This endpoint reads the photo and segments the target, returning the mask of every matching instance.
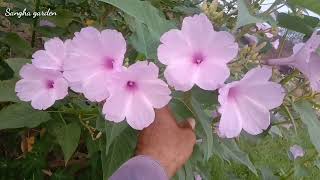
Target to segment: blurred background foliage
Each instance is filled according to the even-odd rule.
[[[319,24],[320,4],[319,0],[221,0],[217,1],[187,0],[1,0],[0,4],[0,176],[0,180],[19,179],[67,179],[86,179],[95,180],[106,179],[124,162],[133,156],[136,142],[137,132],[128,127],[126,123],[115,124],[104,120],[96,103],[89,103],[81,96],[71,92],[67,98],[58,102],[47,111],[35,111],[28,104],[20,102],[15,95],[14,86],[19,76],[18,72],[21,66],[30,61],[32,53],[41,48],[46,40],[53,37],[70,38],[83,27],[94,26],[99,29],[111,28],[122,32],[128,43],[126,65],[131,64],[138,60],[149,59],[162,67],[157,60],[156,52],[160,36],[168,30],[180,26],[183,17],[202,12],[206,14],[214,24],[215,29],[229,31],[234,34],[241,48],[237,60],[229,65],[233,73],[230,80],[237,80],[252,67],[262,63],[265,58],[286,56],[290,55],[293,44],[307,39]],[[195,87],[187,96],[175,92],[170,105],[179,120],[192,116],[197,119],[197,135],[199,140],[192,157],[173,179],[192,179],[199,174],[204,179],[312,179],[316,180],[320,178],[320,123],[318,118],[320,105],[319,94],[311,92],[303,76],[289,67],[283,67],[280,71],[276,70],[273,79],[284,85],[289,92],[283,105],[272,113],[272,123],[269,129],[259,136],[251,136],[244,133],[238,138],[230,140],[222,139],[217,136],[216,128],[219,117],[214,115],[218,108],[217,92],[207,92]],[[252,33],[251,29],[259,22],[268,22],[272,27],[269,32],[276,34],[280,40],[280,48],[274,50],[263,32],[256,31]],[[4,16],[9,7],[12,11],[49,11],[56,12],[57,16],[28,17]],[[302,158],[294,159],[288,150],[297,143],[306,151]],[[244,36],[250,32],[258,38],[258,43],[252,46],[246,42]],[[287,7],[287,11],[278,13],[279,8]]]

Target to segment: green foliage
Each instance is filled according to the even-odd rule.
[[[320,151],[320,122],[318,119],[316,114],[313,109],[311,104],[309,102],[305,101],[300,101],[302,102],[299,102],[294,105],[294,109],[298,112],[301,118],[301,120],[307,127],[308,131],[311,141],[319,153]]]
[[[160,11],[154,7],[147,1],[133,0],[129,1],[123,0],[99,0],[105,2],[114,6],[120,9],[131,17],[126,19],[131,29],[134,33],[129,39],[129,41],[137,51],[144,54],[147,58],[156,59],[156,52],[160,37],[163,33],[175,27],[174,22],[168,21]]]
[[[6,62],[10,67],[13,71],[16,77],[19,77],[19,72],[22,66],[28,63],[31,63],[31,60],[30,59],[18,58],[10,58],[5,60]]]
[[[238,10],[238,15],[236,27],[237,28],[244,26],[248,24],[251,24],[261,22],[263,22],[266,21],[262,19],[255,16],[251,15],[250,10],[248,8],[245,0],[237,0]]]
[[[69,123],[71,124],[66,124],[58,129],[56,129],[55,134],[57,140],[64,154],[65,165],[68,162],[72,155],[75,151],[78,145],[80,137],[81,131],[81,129],[78,123]]]
[[[14,53],[26,55],[30,55],[32,53],[32,49],[29,43],[23,39],[18,35],[15,33],[7,33],[2,37],[0,37],[0,41],[8,45]]]
[[[230,140],[220,139],[219,141],[219,138],[215,137],[214,142],[213,140],[215,149],[214,153],[220,157],[221,158],[228,161],[231,160],[232,160],[245,165],[246,166],[256,175],[258,175],[255,167],[251,161],[246,153],[240,150],[238,146],[234,140]]]
[[[316,0],[289,0],[289,3],[303,7],[315,12],[316,13],[320,14],[320,5],[318,1]]]
[[[13,104],[6,107],[0,111],[0,130],[3,129],[19,128],[23,127],[27,127],[32,128],[37,126],[42,123],[47,121],[50,120],[50,116],[47,112],[34,110],[30,105],[23,103],[19,104]]]
[[[14,72],[12,70],[9,66],[5,61],[0,60],[0,80],[7,80],[11,78],[12,78]]]
[[[165,19],[163,15],[160,11],[151,5],[150,2],[146,1],[134,0],[129,1],[123,0],[101,0],[99,1],[105,2],[114,6],[122,10],[122,11],[136,19],[137,21],[142,23],[145,24],[151,33],[151,35],[159,40],[159,39],[162,34],[170,29],[175,27],[173,23]]]
[[[318,18],[317,18],[305,15],[303,18],[298,16],[290,15],[283,13],[279,13],[277,17],[278,23],[279,21],[279,26],[286,28],[309,35],[313,33],[315,26],[316,28],[320,21]]]
[[[117,169],[126,161],[131,158],[134,152],[137,137],[135,131],[128,127],[116,138],[115,138],[113,143],[108,150],[108,152],[106,152],[106,146],[105,142],[101,142],[100,145],[101,157],[103,173],[103,179],[107,180],[113,173],[116,169]]]
[[[0,81],[0,102],[18,102],[19,100],[17,96],[16,97],[15,88],[16,80],[7,80],[5,81]]]

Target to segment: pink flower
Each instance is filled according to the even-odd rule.
[[[158,57],[161,63],[167,65],[164,75],[170,86],[174,86],[176,90],[186,91],[191,89],[196,84],[201,88],[207,90],[214,90],[228,78],[230,74],[227,64],[229,62],[236,57],[238,50],[238,44],[234,42],[235,40],[232,34],[224,31],[218,32],[214,31],[212,24],[204,14],[184,18],[181,30],[174,29],[167,32],[160,38],[161,44],[158,49]]]
[[[267,64],[272,65],[287,65],[292,66],[296,68],[301,72],[309,79],[311,87],[314,91],[320,92],[320,56],[317,54],[315,46],[319,44],[320,42],[320,35],[318,35],[314,34],[308,41],[307,43],[300,43],[295,45],[293,49],[293,55],[289,57],[285,58],[275,59],[271,59],[267,61]]]
[[[305,152],[304,151],[302,147],[298,145],[292,145],[294,146],[290,147],[290,151],[292,154],[295,160],[296,159],[299,157],[303,157]]]
[[[113,73],[121,70],[126,49],[126,43],[121,33],[114,30],[107,29],[100,32],[96,29],[92,27],[88,27],[83,29],[78,33],[76,33],[70,44],[70,53],[64,64],[64,77],[70,82],[71,88],[77,92],[83,92],[86,98],[92,101],[101,101],[106,99],[109,95],[107,88],[109,85],[110,79]]]
[[[221,105],[219,111],[221,114],[221,119],[219,125],[219,131],[221,135],[230,138],[238,136],[243,128],[248,134],[256,135],[262,132],[270,126],[270,113],[268,111],[281,105],[285,96],[284,91],[280,84],[268,81],[272,75],[272,70],[265,67],[258,67],[249,71],[242,80],[230,83],[219,89],[219,95],[218,99]]]
[[[294,53],[296,57],[297,56],[298,59],[305,59],[308,63],[311,59],[312,54],[316,52],[320,45],[320,35],[318,31],[315,31],[306,43],[302,44],[297,44],[296,49],[294,49]]]
[[[39,68],[46,69],[50,69],[55,70],[62,71],[62,67],[63,63],[66,58],[67,54],[67,47],[68,41],[64,42],[58,38],[54,38],[49,40],[44,44],[45,50],[39,50],[35,52],[32,56],[33,57],[32,62],[32,64]]]
[[[171,98],[170,95],[171,92],[166,83],[158,78],[158,68],[155,64],[144,61],[142,62],[138,62],[114,76],[113,85],[110,89],[111,96],[107,99],[104,105],[103,110],[106,119],[112,121],[117,122],[121,122],[126,118],[129,125],[134,128],[140,130],[148,126],[153,122],[155,117],[155,113],[153,108],[161,108],[168,104]]]
[[[53,70],[36,68],[35,65],[27,64],[22,67],[20,71],[20,76],[23,78],[17,82],[15,89],[20,100],[25,101],[31,101],[32,107],[36,109],[43,110],[48,108],[53,105],[56,100],[63,99],[68,93],[68,83],[63,77],[61,72]]]
[[[202,177],[199,175],[195,175],[195,180],[202,180]]]

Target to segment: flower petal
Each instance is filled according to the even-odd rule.
[[[234,59],[237,56],[239,47],[235,40],[234,36],[228,32],[224,31],[219,31],[221,32],[216,32],[212,38],[208,46],[204,48],[205,53],[207,57],[218,63],[222,62],[227,63]]]
[[[162,35],[160,40],[162,44],[158,47],[158,58],[161,63],[168,65],[171,63],[178,63],[187,59],[190,54],[191,49],[189,45],[181,31],[176,29],[174,29],[169,31]]]
[[[132,96],[132,103],[131,103],[126,115],[126,118],[129,125],[135,129],[140,130],[141,130],[146,127],[147,127],[154,121],[155,117],[155,113],[153,108],[151,104],[147,101],[143,95],[135,94],[136,95]]]
[[[158,77],[159,69],[154,63],[146,61],[139,61],[131,65],[128,69],[129,73],[130,71],[131,76],[135,76],[136,79],[157,79]]]
[[[117,93],[112,93],[112,94],[106,101],[103,107],[103,113],[105,114],[105,118],[110,121],[116,122],[120,122],[124,120],[129,107],[131,103],[131,98],[129,94],[124,91],[118,88]]]
[[[97,73],[94,75],[90,76],[90,78],[86,79],[86,80],[82,85],[82,92],[84,93],[85,97],[89,99],[91,101],[95,101],[99,102],[104,100],[108,98],[109,94],[108,87],[110,80],[108,77],[108,74],[106,73],[100,72],[102,73]]]
[[[280,84],[272,82],[263,82],[265,83],[256,84],[240,85],[238,88],[239,92],[243,94],[252,101],[256,102],[255,103],[265,107],[268,109],[272,109],[278,107],[282,104],[285,94],[284,90]]]
[[[48,108],[54,104],[55,100],[54,96],[53,91],[48,91],[44,90],[40,92],[39,92],[37,96],[36,96],[32,99],[31,104],[34,109],[43,110],[47,109]]]
[[[55,99],[58,100],[63,99],[66,95],[67,97],[68,91],[68,84],[66,80],[62,78],[60,78],[54,81]]]
[[[17,96],[18,96],[20,100],[25,101],[31,101],[39,92],[39,90],[44,89],[44,88],[43,84],[39,81],[30,80],[22,79],[16,83],[15,90],[16,93],[17,91]]]
[[[111,58],[114,59],[118,66],[123,64],[124,55],[126,51],[126,42],[124,38],[121,33],[115,30],[105,29],[107,30],[102,31],[101,34],[101,39],[104,51],[109,57],[107,58]]]
[[[247,82],[251,82],[260,83],[264,81],[266,82],[267,81],[271,78],[272,74],[272,69],[267,67],[258,67],[253,69],[251,69],[248,73],[247,72],[242,80],[242,81]]]
[[[80,32],[76,33],[75,32],[75,36],[72,40],[72,48],[73,46],[72,52],[76,53],[90,57],[100,58],[103,57],[104,53],[103,54],[104,50],[101,41],[101,36],[100,32],[96,29],[92,27],[85,27],[87,28],[82,28]]]
[[[241,133],[242,127],[243,122],[239,115],[239,110],[235,103],[231,102],[230,102],[220,111],[222,115],[219,123],[219,132],[221,135],[226,137],[229,138],[237,137]]]
[[[254,101],[245,97],[237,97],[237,106],[239,109],[240,115],[243,123],[242,125],[244,130],[250,134],[255,135],[261,133],[269,127],[270,123],[270,114],[266,107],[265,107],[260,104],[258,104]]]
[[[188,40],[189,43],[195,51],[207,47],[207,46],[211,39],[211,36],[215,35],[215,32],[213,28],[212,24],[205,14],[201,14],[199,15],[195,15],[191,17],[185,17],[183,21],[181,30],[184,35]]]
[[[195,83],[202,89],[207,90],[213,90],[217,89],[220,85],[224,84],[225,80],[230,76],[230,72],[227,66],[228,65],[222,64],[205,63],[199,67],[196,80],[195,79]]]
[[[194,84],[195,78],[196,67],[190,63],[189,64],[173,65],[167,66],[167,67],[164,72],[164,75],[169,85],[173,86],[176,90],[187,91],[191,89]]]
[[[51,79],[55,79],[61,77],[62,77],[62,75],[59,71],[51,70],[40,69],[35,67],[34,65],[30,64],[25,64],[20,70],[20,76],[25,79],[34,80],[40,80]]]
[[[161,108],[168,104],[171,98],[170,94],[171,92],[166,83],[161,80],[153,80],[155,81],[143,82],[141,84],[141,88],[145,97],[146,100],[155,108]]]

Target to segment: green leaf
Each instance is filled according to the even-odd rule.
[[[15,90],[15,88],[16,80],[7,80],[5,81],[0,81],[0,102],[19,102],[19,100],[16,95]]]
[[[316,13],[320,14],[320,4],[318,0],[289,0],[289,4],[290,3],[301,6],[302,7],[306,8]]]
[[[278,180],[281,179],[277,176],[275,176],[273,172],[268,168],[262,167],[264,168],[260,168],[260,170],[262,177],[263,180]]]
[[[20,58],[10,58],[5,60],[6,62],[14,72],[16,77],[19,77],[19,72],[23,65],[28,64],[26,63],[31,63],[31,60],[30,59]]]
[[[151,5],[151,3],[147,1],[133,0],[127,1],[129,0],[98,0],[109,4],[110,4],[120,9],[137,20],[139,22],[145,24],[151,33],[153,37],[155,37],[159,42],[159,39],[162,34],[170,29],[174,28],[176,26],[170,21],[166,20],[164,16],[158,9]]]
[[[318,152],[320,152],[320,122],[317,117],[317,116],[310,103],[306,101],[301,101],[299,102],[298,102],[293,106],[296,112],[298,112],[302,121],[307,127],[310,138],[313,145],[314,145]]]
[[[104,153],[108,154],[109,150],[110,147],[113,142],[128,126],[126,122],[114,123],[109,121],[105,123],[106,141],[106,152]]]
[[[139,52],[143,54],[149,59],[157,59],[157,48],[159,44],[159,40],[153,37],[152,36],[152,35],[145,24],[143,24],[138,21],[134,19],[132,20],[131,18],[131,28],[133,32],[136,32],[134,34],[129,37],[129,43]]]
[[[302,17],[295,16],[293,15],[289,15],[285,13],[279,13],[277,17],[279,24],[282,27],[309,35],[313,33],[314,29],[318,24],[319,23],[319,19],[318,18],[305,15],[302,19]]]
[[[106,153],[105,143],[100,143],[101,156],[103,173],[103,179],[106,180],[125,162],[133,156],[134,150],[136,146],[137,139],[137,135],[135,131],[134,130],[130,128],[126,128],[123,133],[120,134],[114,141],[109,149],[109,152],[107,156]]]
[[[254,16],[250,14],[249,8],[248,7],[245,1],[246,0],[237,0],[238,10],[238,16],[237,20],[236,27],[237,28],[244,26],[248,24],[258,23],[260,22],[264,22],[266,21],[262,19]]]
[[[11,50],[16,53],[26,55],[30,55],[32,53],[32,49],[29,43],[25,40],[15,33],[13,33],[9,32],[11,33],[6,33],[5,36],[0,38],[0,41],[10,46]]]
[[[13,71],[5,61],[0,60],[0,80],[7,80],[12,78],[14,73]]]
[[[46,19],[52,22],[58,26],[59,27],[66,28],[73,20],[74,15],[73,12],[66,9],[58,9],[54,11],[58,14],[55,16],[50,16],[46,17]]]
[[[205,135],[202,140],[202,144],[200,145],[204,146],[204,153],[205,151],[204,157],[207,161],[212,156],[213,152],[213,134],[211,126],[209,122],[210,122],[210,118],[203,110],[200,103],[194,98],[192,96],[191,101],[191,107],[197,120],[197,125],[196,130],[197,134],[204,134]]]
[[[258,176],[256,168],[250,160],[248,155],[244,152],[240,150],[238,146],[234,140],[226,139],[221,139],[216,136],[215,135],[214,141],[214,145],[213,145],[215,149],[214,153],[216,154],[223,159],[227,161],[228,161],[232,160],[242,164],[248,167],[254,174]]]
[[[0,130],[3,129],[19,128],[24,127],[32,128],[37,126],[42,123],[47,121],[50,120],[50,116],[47,112],[34,110],[30,105],[26,104],[13,104],[8,106],[0,111]]]
[[[78,123],[73,122],[64,126],[63,126],[55,132],[56,137],[58,142],[61,147],[62,150],[64,154],[65,165],[68,162],[72,155],[75,151],[78,145],[80,139],[81,129]]]
[[[219,104],[218,101],[218,97],[216,92],[212,91],[210,91],[204,90],[196,86],[197,87],[192,88],[192,96],[200,102],[201,102],[201,106],[202,105],[206,108],[211,108]]]
[[[305,177],[309,175],[309,171],[303,164],[295,163],[294,166],[294,176],[299,179],[303,177]]]

